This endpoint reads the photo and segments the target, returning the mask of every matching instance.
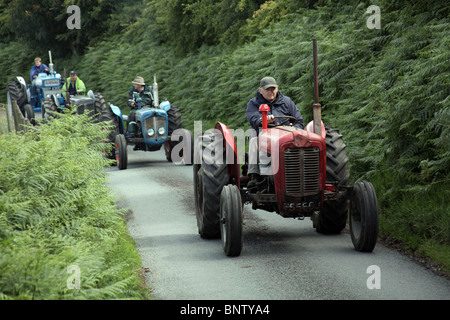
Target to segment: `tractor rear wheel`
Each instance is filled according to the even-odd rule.
[[[127,168],[127,144],[124,135],[120,134],[118,134],[117,136],[116,134],[115,145],[115,155],[117,163],[117,166],[119,170],[123,170]]]
[[[220,200],[220,214],[221,236],[223,250],[227,256],[239,256],[242,250],[243,244],[243,213],[242,202],[240,192],[236,185],[226,185],[222,190]]]
[[[168,119],[168,131],[169,129],[168,135],[171,136],[174,131],[182,128],[182,124],[181,113],[178,107],[176,106],[171,106],[171,108],[167,111]],[[169,140],[165,142],[164,148],[167,161],[172,162],[172,151],[175,146],[180,142],[176,141],[173,141]]]
[[[106,157],[110,159],[115,159],[115,149],[114,145],[116,137],[120,133],[119,124],[120,119],[115,115],[111,108],[109,104],[106,103],[103,97],[100,93],[96,93],[95,98],[94,111],[96,115],[97,121],[102,123],[106,122],[108,126],[108,132],[105,143],[107,145],[104,152]]]
[[[194,187],[196,211],[197,222],[199,233],[202,238],[220,238],[220,198],[223,187],[229,183],[229,176],[228,167],[225,161],[225,151],[223,147],[222,141],[218,141],[217,137],[212,133],[210,134],[206,133],[196,141],[198,146],[197,150],[202,152],[196,155],[197,159],[193,167],[194,179]],[[216,151],[220,152],[222,154],[216,154]]]
[[[25,91],[21,84],[18,80],[13,80],[15,81],[10,81],[7,85],[7,89],[10,94],[10,99],[16,101],[19,108],[25,117],[25,112],[24,107],[27,103],[27,96]]]
[[[355,184],[350,203],[350,231],[353,244],[357,251],[366,252],[372,252],[376,244],[378,235],[378,208],[376,195],[372,184],[364,181]]]
[[[341,186],[347,186],[349,182],[349,170],[347,165],[348,161],[342,136],[336,128],[326,128],[326,151],[327,155],[326,178],[327,183],[337,184]],[[314,222],[314,226],[319,233],[330,234],[335,234],[339,233],[345,228],[348,217],[348,202],[345,198],[340,200],[326,201],[324,203],[323,208]]]
[[[179,164],[183,163],[186,165],[191,165],[193,162],[193,152],[194,146],[193,135],[191,131],[186,129],[177,129],[176,134],[172,133],[171,138],[174,141],[167,141],[164,145],[167,160],[174,163]],[[175,154],[174,151],[179,151]],[[173,147],[170,145],[173,144]]]

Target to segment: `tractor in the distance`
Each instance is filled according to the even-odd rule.
[[[103,106],[98,105],[103,97],[99,92],[94,94],[91,90],[85,95],[67,96],[65,100],[62,95],[61,90],[63,84],[63,80],[60,75],[54,70],[54,66],[52,60],[51,52],[49,52],[49,57],[50,61],[49,68],[49,73],[41,73],[31,83],[27,85],[25,79],[19,76],[7,84],[7,95],[8,105],[12,100],[16,100],[18,106],[22,113],[33,125],[36,124],[36,114],[41,113],[43,119],[55,117],[69,106],[73,112],[81,114],[87,111],[98,114]]]
[[[64,99],[61,94],[62,81],[61,76],[54,70],[54,66],[52,62],[51,52],[49,52],[49,56],[50,62],[49,67],[50,69],[48,73],[41,73],[28,85],[23,77],[18,76],[7,84],[8,104],[12,100],[16,100],[19,108],[22,113],[32,124],[36,124],[35,115],[38,113],[42,113],[42,119],[44,119],[46,110],[45,105],[50,103],[44,101],[54,100],[56,105],[60,106],[64,106]]]
[[[248,154],[244,157],[245,163],[241,166],[239,162],[238,149],[232,131],[222,123],[218,122],[213,130],[206,131],[195,140],[193,175],[197,223],[199,233],[202,238],[221,238],[224,252],[229,256],[240,256],[243,245],[243,204],[251,204],[253,210],[260,209],[276,213],[286,218],[311,218],[314,227],[319,233],[332,234],[340,233],[345,227],[349,218],[351,239],[356,250],[363,252],[372,252],[376,244],[378,232],[378,210],[376,194],[371,183],[362,181],[350,186],[349,179],[348,161],[342,137],[337,129],[325,127],[321,119],[321,107],[319,103],[317,73],[317,48],[314,40],[314,70],[315,102],[313,106],[313,120],[307,125],[306,130],[298,129],[287,123],[295,124],[296,118],[286,117],[285,125],[273,126],[267,125],[267,113],[268,105],[262,105],[260,109],[262,116],[262,129],[259,134],[258,152],[271,161],[266,166],[265,180],[259,189],[247,188],[249,178],[246,171],[248,166]]]
[[[136,121],[129,121],[128,116],[122,114],[121,109],[111,103],[105,112],[103,119],[111,121],[113,125],[113,129],[109,138],[114,146],[108,153],[111,158],[116,159],[118,169],[123,170],[127,168],[128,162],[127,145],[134,145],[133,151],[157,151],[164,147],[166,158],[169,162],[177,161],[184,161],[186,165],[190,163],[191,154],[187,154],[189,148],[175,149],[176,145],[184,141],[192,141],[190,131],[182,128],[182,122],[180,109],[166,100],[159,102],[158,84],[154,75],[154,82],[152,86],[153,106],[142,106],[139,96],[134,96],[133,99],[138,107],[136,114]],[[175,159],[173,159],[173,153],[174,149],[177,153]]]

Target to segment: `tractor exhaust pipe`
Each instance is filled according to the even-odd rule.
[[[52,62],[52,58],[51,51],[49,51],[49,66],[51,75],[53,75],[54,71],[54,64]]]
[[[156,81],[156,74],[154,74],[153,92],[154,103],[154,107],[157,108],[159,107],[159,98],[158,85]]]
[[[319,102],[319,96],[318,73],[318,69],[317,46],[317,41],[315,38],[313,41],[313,52],[314,74],[314,94],[313,115],[314,133],[321,135],[322,133],[321,108],[321,106]]]

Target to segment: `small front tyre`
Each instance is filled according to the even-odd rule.
[[[115,155],[117,163],[117,166],[119,170],[123,170],[127,168],[127,145],[126,140],[123,134],[117,134],[115,140]]]
[[[366,252],[372,252],[375,247],[377,241],[379,224],[378,221],[378,208],[376,195],[372,184],[364,181],[355,184],[350,203],[350,228],[351,238],[354,246],[357,251]]]
[[[227,256],[239,256],[243,246],[243,214],[241,197],[239,189],[236,185],[226,185],[222,190],[220,200],[220,214],[221,236],[223,250]]]

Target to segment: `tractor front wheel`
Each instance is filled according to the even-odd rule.
[[[222,189],[220,201],[220,213],[221,235],[223,250],[227,256],[239,256],[243,246],[243,214],[241,197],[239,189],[236,185],[227,185]]]
[[[118,134],[117,136],[116,134],[115,145],[115,155],[117,163],[118,170],[122,170],[127,168],[127,145],[126,140],[123,134]]]
[[[354,246],[357,251],[366,252],[372,252],[377,242],[378,230],[379,225],[378,222],[378,208],[376,195],[372,184],[364,181],[355,184],[350,203],[350,228],[351,238]]]
[[[26,104],[24,107],[25,114],[25,118],[29,120],[32,125],[34,126],[36,125],[35,114],[33,109],[31,105],[30,104]]]
[[[42,105],[43,111],[43,119],[46,118],[56,118],[58,115],[58,107],[55,102],[52,98],[45,98],[43,101]]]

